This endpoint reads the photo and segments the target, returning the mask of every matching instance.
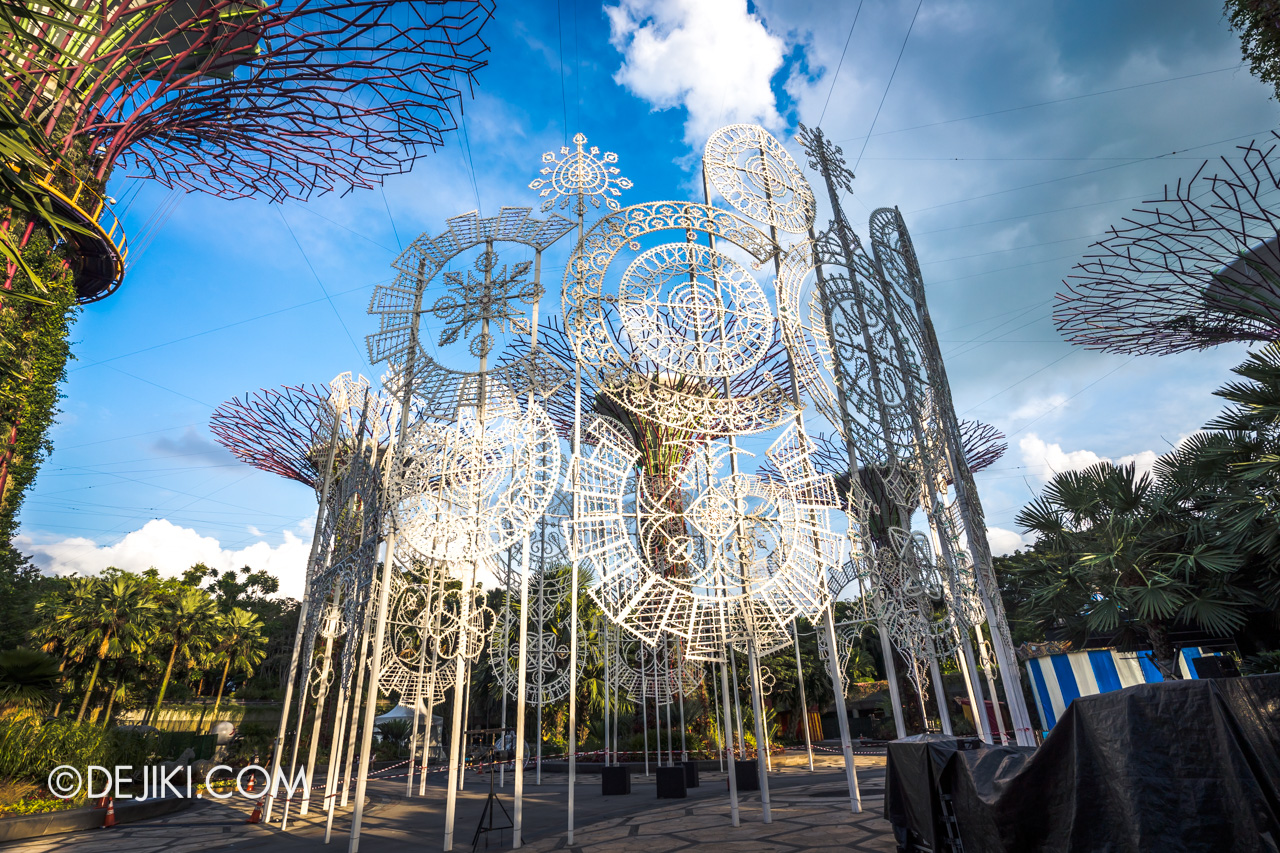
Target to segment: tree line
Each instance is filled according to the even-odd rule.
[[[137,574],[109,566],[98,576],[61,578],[42,575],[25,556],[10,548],[0,556],[0,611],[0,715],[33,714],[104,725],[126,711],[144,710],[146,722],[156,722],[165,702],[200,696],[214,699],[211,724],[232,685],[243,685],[260,670],[269,653],[292,639],[298,603],[270,597],[278,591],[278,580],[265,572],[246,568],[221,572],[199,563],[177,578],[162,578],[154,568]],[[259,688],[269,697],[277,686],[268,681]]]
[[[1188,629],[1235,639],[1252,671],[1280,671],[1280,463],[1280,345],[1270,343],[1233,370],[1236,377],[1214,393],[1229,404],[1221,414],[1158,460],[1150,473],[1107,462],[1056,474],[1015,519],[1023,531],[1036,536],[1034,548],[995,560],[1016,640],[1059,636],[1080,645],[1093,637],[1123,648],[1148,647],[1164,678],[1180,678],[1174,632]]]

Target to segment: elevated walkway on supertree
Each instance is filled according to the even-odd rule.
[[[35,180],[37,184],[48,193],[55,213],[83,227],[83,232],[65,231],[66,238],[72,250],[77,303],[86,304],[100,300],[117,291],[124,279],[129,249],[123,225],[103,196],[90,187],[72,171],[63,165],[57,165]]]

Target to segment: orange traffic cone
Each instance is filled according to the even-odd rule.
[[[112,797],[108,802],[107,808],[102,828],[110,828],[116,825],[114,806],[114,800]]]
[[[246,821],[247,824],[258,824],[261,820],[262,811],[261,800],[255,802],[255,806],[250,816]]]
[[[255,774],[251,773],[248,782],[246,789],[246,793],[252,793],[255,789]]]

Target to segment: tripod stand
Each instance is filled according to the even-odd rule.
[[[472,849],[473,853],[477,848],[482,835],[486,835],[485,841],[487,849],[487,833],[504,831],[513,827],[513,821],[502,804],[494,788],[494,765],[499,760],[508,760],[510,751],[504,748],[500,749],[495,748],[495,741],[501,738],[505,742],[506,733],[516,731],[512,728],[498,728],[473,730],[467,732],[467,736],[491,736],[483,756],[488,764],[489,774],[489,792],[474,835]],[[506,824],[494,825],[496,811],[501,811]]]

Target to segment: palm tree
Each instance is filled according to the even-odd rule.
[[[198,653],[207,648],[210,643],[207,631],[217,616],[214,600],[203,589],[182,587],[176,591],[165,596],[157,615],[157,634],[169,641],[169,657],[151,716],[153,723],[157,720],[179,651],[188,662]]]
[[[90,586],[81,587],[80,592],[54,619],[66,630],[74,654],[83,655],[93,652],[95,661],[75,722],[81,722],[86,712],[103,660],[120,654],[124,651],[136,652],[141,650],[149,636],[152,618],[157,610],[151,590],[140,577],[125,574],[108,578],[95,578]]]
[[[46,708],[52,703],[61,672],[56,659],[41,651],[21,647],[0,652],[0,717],[16,712],[31,711]]]
[[[214,648],[215,653],[223,658],[223,669],[212,716],[213,722],[217,723],[217,715],[225,686],[228,673],[232,668],[249,676],[265,656],[266,639],[264,625],[258,616],[241,608],[234,608],[217,622],[222,641]]]
[[[38,620],[33,635],[41,652],[59,655],[58,670],[61,676],[59,681],[66,682],[65,669],[68,661],[81,662],[84,656],[76,635],[76,628],[73,622],[59,618],[62,613],[71,611],[86,612],[97,599],[98,579],[73,576],[62,586],[36,603],[35,612]],[[52,716],[58,716],[64,697],[60,692]]]
[[[1045,628],[1064,626],[1077,640],[1104,633],[1126,646],[1145,639],[1151,646],[1157,667],[1167,679],[1181,678],[1169,629],[1179,622],[1224,636],[1244,624],[1246,609],[1257,597],[1241,584],[1242,558],[1221,539],[1212,520],[1186,501],[1186,491],[1170,476],[1137,475],[1134,464],[1119,466],[1104,461],[1081,471],[1055,474],[1040,496],[1021,511],[1015,520],[1025,531],[1036,533],[1035,560],[1017,570],[1033,617]]]

